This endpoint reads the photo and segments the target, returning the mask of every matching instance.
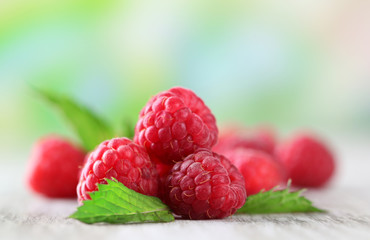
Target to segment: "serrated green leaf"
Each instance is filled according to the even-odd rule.
[[[59,109],[65,117],[72,127],[78,136],[80,140],[82,145],[86,151],[90,151],[94,149],[98,144],[107,139],[114,137],[114,134],[111,128],[101,119],[87,108],[77,103],[73,100],[67,97],[56,94],[52,92],[47,91],[34,88],[44,99],[51,103]]]
[[[69,217],[73,218],[89,224],[101,222],[112,223],[129,223],[152,222],[170,222],[175,220],[169,209],[159,198],[144,195],[136,192],[128,188],[118,181],[107,179],[107,184],[98,184],[98,190],[90,194],[91,200],[84,201],[82,206],[78,207],[77,211]]]
[[[289,183],[287,189],[275,191],[274,189],[269,191],[261,192],[257,194],[249,196],[246,201],[243,207],[238,210],[237,213],[257,214],[280,213],[308,212],[324,212],[324,210],[312,206],[312,202],[300,194],[304,191],[304,189],[294,192],[290,192]]]

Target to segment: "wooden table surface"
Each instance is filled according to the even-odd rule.
[[[316,206],[328,210],[328,213],[303,214],[240,215],[235,215],[227,219],[220,220],[196,221],[178,220],[171,223],[112,225],[102,224],[88,225],[66,217],[76,209],[77,203],[73,200],[52,200],[37,196],[29,192],[24,185],[25,159],[10,161],[12,157],[2,153],[0,160],[0,239],[96,239],[100,238],[109,239],[187,239],[195,237],[203,239],[354,239],[370,239],[370,143],[363,140],[353,141],[333,140],[338,159],[338,169],[335,178],[327,188],[318,190],[309,190],[304,193]]]

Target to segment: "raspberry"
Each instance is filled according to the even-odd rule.
[[[248,195],[252,195],[258,193],[263,189],[267,191],[280,184],[285,179],[285,175],[282,167],[279,162],[275,160],[272,156],[261,151],[250,149],[246,149],[240,148],[235,150],[231,151],[226,155],[230,160],[239,170],[242,174],[245,180],[245,185]]]
[[[288,177],[292,179],[292,184],[305,187],[319,187],[325,185],[333,175],[335,167],[335,161],[329,149],[320,141],[313,136],[305,135],[301,135],[295,137],[289,141],[277,148],[276,153],[277,157],[284,165],[288,173]]]
[[[218,134],[215,117],[201,99],[193,91],[180,87],[176,87],[166,91],[162,92],[153,97],[141,111],[135,130],[135,134],[134,141],[139,144],[145,146],[150,156],[159,158],[164,163],[169,165],[182,160],[188,155],[192,153],[199,148],[205,148],[209,149],[216,143]]]
[[[156,164],[156,168],[160,179],[161,178],[166,178],[168,174],[172,168],[172,166],[170,165],[164,164],[160,162],[158,162]]]
[[[195,219],[208,219],[225,218],[235,213],[245,202],[246,198],[246,194],[243,177],[234,165],[231,164],[229,160],[222,156],[205,149],[198,149],[195,153],[191,154],[182,161],[175,164],[167,177],[165,186],[166,192],[166,202],[175,214],[179,215],[184,218]]]
[[[76,195],[76,188],[78,181],[80,168],[83,164],[85,154],[83,150],[73,145],[70,142],[59,136],[51,135],[43,138],[36,142],[32,150],[29,168],[28,171],[28,177],[27,182],[30,188],[35,192],[48,197],[56,198],[75,197]]]
[[[262,151],[270,154],[274,154],[273,153],[275,146],[275,138],[274,133],[271,129],[265,128],[250,129],[246,129],[242,127],[235,127],[225,130],[221,135],[217,144],[213,147],[213,151],[221,154],[225,154],[231,150],[238,148],[254,149]]]
[[[127,187],[137,192],[147,195],[156,196],[158,192],[158,177],[157,172],[148,155],[144,148],[134,143],[130,139],[124,138],[115,138],[113,139],[104,141],[92,152],[90,154],[83,168],[77,188],[78,200],[81,201],[90,199],[89,192],[97,191],[97,183],[106,184],[106,178],[110,179],[114,178],[125,185]]]
[[[165,201],[165,187],[164,189],[166,179],[169,173],[172,168],[172,165],[169,165],[161,163],[158,159],[152,158],[151,158],[154,163],[155,163],[156,169],[158,173],[158,179],[159,183],[158,190],[158,197],[163,201]]]

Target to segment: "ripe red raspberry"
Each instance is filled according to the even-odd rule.
[[[67,140],[61,137],[53,135],[55,136],[46,136],[35,143],[31,155],[30,163],[28,171],[28,177],[27,182],[29,186],[33,191],[48,197],[57,198],[72,197],[76,197],[76,187],[78,183],[79,172],[85,158],[85,154],[83,150],[73,145]]]
[[[166,178],[168,174],[172,168],[172,165],[162,164],[164,163],[158,162],[156,163],[156,167],[158,174],[158,176],[161,178]]]
[[[158,177],[157,172],[148,155],[144,148],[134,143],[130,139],[124,138],[116,138],[104,141],[92,152],[90,154],[83,168],[77,188],[78,200],[81,201],[90,199],[89,192],[97,191],[97,183],[106,184],[106,179],[114,178],[125,185],[127,187],[135,191],[146,195],[157,196],[158,190]]]
[[[175,164],[166,180],[166,202],[175,214],[179,215],[184,218],[195,219],[209,219],[224,218],[233,214],[245,203],[246,197],[246,193],[244,183],[244,179],[235,166],[232,165],[229,160],[222,156],[205,149],[198,149],[195,153],[188,156],[181,162]]]
[[[301,135],[295,137],[289,141],[277,148],[276,154],[278,159],[283,163],[288,173],[288,177],[292,179],[292,184],[305,187],[320,187],[327,183],[334,173],[335,163],[333,156],[329,149],[320,141],[314,137],[307,135]]]
[[[245,184],[246,190],[248,195],[252,195],[258,193],[263,189],[267,191],[280,184],[285,180],[285,174],[283,169],[279,162],[277,161],[270,155],[261,151],[251,149],[247,149],[239,148],[231,151],[226,155],[229,159],[239,170],[243,176],[245,180]]]
[[[145,146],[150,156],[159,158],[164,164],[173,164],[181,160],[199,148],[205,148],[209,149],[216,143],[218,134],[215,117],[201,99],[193,91],[180,87],[176,87],[166,91],[162,92],[153,97],[141,111],[135,130],[135,134],[134,141],[139,144]]]
[[[168,175],[173,166],[174,165],[169,165],[161,163],[158,159],[154,158],[151,158],[154,163],[155,163],[156,169],[158,173],[158,179],[159,183],[158,188],[158,197],[163,201],[165,201],[165,182]]]
[[[275,135],[272,129],[267,128],[247,129],[240,127],[235,127],[224,130],[219,139],[218,143],[213,147],[213,151],[221,154],[225,154],[231,150],[238,148],[253,149],[262,151],[271,154],[273,154],[275,146]]]

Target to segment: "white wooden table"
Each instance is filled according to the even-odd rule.
[[[88,225],[66,217],[77,208],[77,203],[72,200],[52,200],[40,197],[28,192],[24,185],[24,178],[25,160],[12,162],[3,160],[5,156],[1,156],[0,167],[0,239],[111,239],[188,239],[196,237],[202,239],[338,239],[370,239],[370,143],[364,140],[354,141],[333,140],[339,161],[339,166],[336,177],[329,187],[319,190],[308,190],[305,194],[316,206],[328,210],[328,213],[303,214],[242,215],[235,215],[229,219],[208,221],[194,221],[180,220],[170,223],[118,225],[110,225],[104,224]]]

